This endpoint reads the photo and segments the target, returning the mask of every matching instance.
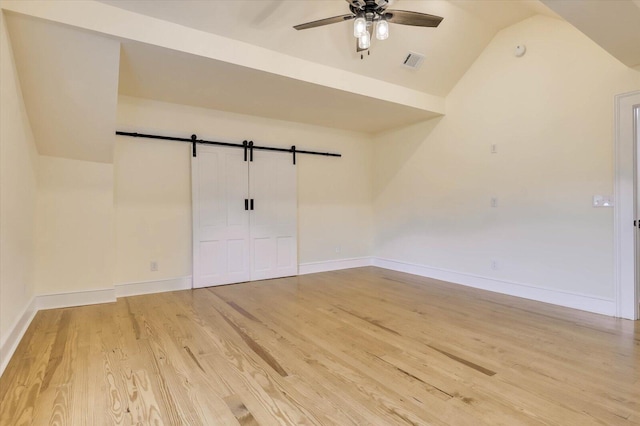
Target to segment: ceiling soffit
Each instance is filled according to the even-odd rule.
[[[39,154],[106,163],[112,162],[113,150],[113,132],[116,116],[120,45],[119,41],[64,26],[17,14],[7,14],[6,19],[25,104]]]

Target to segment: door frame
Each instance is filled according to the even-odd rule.
[[[634,114],[635,108],[640,107],[640,91],[615,95],[615,139],[614,168],[615,172],[614,185],[614,254],[615,264],[614,268],[615,316],[622,318],[634,320],[639,319],[639,299],[638,276],[640,272],[636,270],[636,229],[633,225],[633,221],[638,218],[636,210],[636,199],[638,180],[636,169],[638,150],[635,143],[636,133]]]

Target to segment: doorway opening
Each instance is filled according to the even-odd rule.
[[[639,303],[640,283],[640,216],[640,142],[640,90],[615,96],[615,193],[614,216],[614,239],[615,267],[614,286],[617,317],[635,320],[639,319],[640,308]]]

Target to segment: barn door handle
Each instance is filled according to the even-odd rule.
[[[249,200],[247,199],[244,200],[245,204],[245,210],[249,210]]]
[[[250,202],[250,210],[252,210],[253,212],[254,208],[254,199],[251,199]]]

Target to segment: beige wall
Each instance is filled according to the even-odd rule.
[[[112,129],[114,128],[118,86],[120,41],[93,33],[80,31],[71,27],[19,14],[9,14],[6,19],[25,102],[38,151],[42,155],[108,163],[113,162],[113,140]]]
[[[116,143],[114,171],[115,181],[115,238],[116,255],[114,282],[119,284],[185,276],[191,275],[191,220],[190,145],[128,138],[118,138]],[[150,272],[151,260],[158,261],[158,272]]]
[[[0,18],[0,181],[0,258],[0,347],[4,348],[4,342],[33,297],[34,236],[33,229],[36,195],[36,180],[37,154],[22,95],[3,14]],[[0,364],[4,365],[4,359],[0,359]]]
[[[613,298],[613,209],[591,207],[593,194],[613,194],[613,98],[616,94],[640,88],[639,74],[621,64],[570,25],[559,20],[537,16],[501,31],[447,97],[447,115],[442,118],[376,136],[374,199],[376,256],[469,274],[605,298]],[[525,43],[528,51],[523,58],[513,57],[514,46]],[[498,208],[491,208],[491,197],[498,197]],[[491,144],[497,144],[498,154],[490,154]],[[491,268],[492,260],[498,261],[498,271]]]
[[[36,222],[36,294],[40,295],[113,288],[113,164],[108,164],[44,156],[40,156],[38,167],[38,188]]]
[[[612,95],[640,88],[640,74],[620,64],[568,24],[549,18],[535,17],[500,32],[447,98],[448,116],[371,137],[363,134],[121,96],[118,103],[118,129],[187,136],[194,132],[203,138],[237,142],[248,138],[262,144],[343,153],[343,158],[298,156],[299,262],[304,263],[374,255],[471,274],[607,298],[612,297],[612,210],[591,208],[591,195],[613,193]],[[38,160],[20,92],[3,21],[2,28],[2,153],[1,186],[2,264],[0,333],[12,325],[33,295],[110,288],[117,284],[181,277],[191,274],[191,225],[190,146],[176,143],[117,137],[114,165],[42,156]],[[514,45],[525,42],[529,52],[521,59],[511,55]],[[151,273],[148,262],[158,261],[159,271]],[[499,208],[490,208],[490,197],[498,197]],[[498,154],[490,154],[490,144],[497,144]],[[490,268],[492,260],[498,261],[498,271]],[[39,190],[36,198],[36,167]]]
[[[25,109],[6,28],[4,15],[0,13],[0,73],[0,259],[0,348],[4,347],[5,340],[24,311],[33,296],[34,238],[33,230],[36,194],[36,178],[37,154],[33,137]],[[0,365],[4,365],[4,359],[0,359]]]
[[[366,256],[372,252],[371,170],[373,150],[368,136],[344,131],[127,97],[120,97],[118,112],[118,129],[188,137],[193,133],[204,139],[234,142],[251,139],[260,144],[287,147],[295,144],[299,149],[342,152],[342,158],[298,156],[299,263]],[[190,144],[119,137],[116,144],[115,167],[115,216],[116,242],[115,283],[119,284],[191,275],[191,221]],[[150,272],[150,260],[158,261],[159,271]]]

